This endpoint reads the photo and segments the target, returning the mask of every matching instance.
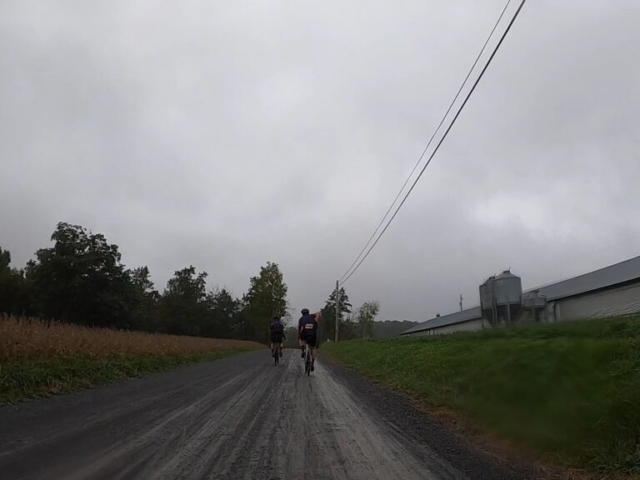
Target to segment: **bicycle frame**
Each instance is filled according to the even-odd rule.
[[[309,376],[311,372],[312,357],[311,354],[311,347],[305,341],[305,373]]]
[[[274,359],[275,366],[276,364],[277,366],[280,362],[280,356],[281,352],[280,345],[279,343],[275,343],[273,348],[272,349],[272,356]]]

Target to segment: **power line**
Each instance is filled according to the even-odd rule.
[[[342,285],[347,282],[358,269],[378,243],[393,221],[420,179],[451,130],[471,96],[493,60],[497,52],[511,29],[524,5],[527,0],[522,0],[514,15],[491,55],[456,114],[424,166],[389,221],[366,253],[347,277],[339,283]]]
[[[522,0],[519,6],[506,29],[485,65],[450,124],[440,140],[416,179],[389,221],[366,253],[347,277],[339,283],[342,284],[346,283],[361,265],[378,243],[393,221],[420,179],[449,133],[482,78],[490,65],[506,37],[511,29],[524,5],[527,0]]]
[[[475,60],[454,98],[430,139],[418,159],[410,173],[385,214],[380,222],[362,249],[353,262],[340,278],[340,283],[346,277],[365,251],[386,220],[417,168],[421,162],[443,124],[467,83],[472,73],[479,61],[509,6],[512,0],[507,0],[507,2]]]

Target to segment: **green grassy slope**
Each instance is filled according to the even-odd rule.
[[[464,415],[486,429],[516,444],[540,452],[548,459],[567,466],[640,475],[640,317],[622,320],[592,321],[504,329],[465,334],[385,340],[355,341],[324,345],[323,352],[364,374],[392,387],[415,395],[432,406],[442,407]]]

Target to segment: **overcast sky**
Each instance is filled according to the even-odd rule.
[[[272,260],[282,265],[293,308],[319,308],[378,223],[422,151],[502,9],[504,0],[308,1],[52,1],[5,0],[0,3],[0,246],[11,250],[15,266],[22,266],[38,248],[47,246],[57,221],[81,224],[119,245],[127,266],[148,265],[160,289],[173,272],[191,264],[209,273],[209,286],[227,286],[240,296],[262,264]],[[636,0],[530,0],[459,120],[398,217],[370,257],[345,286],[354,304],[373,298],[382,304],[381,318],[422,320],[456,310],[461,293],[466,307],[478,303],[477,287],[486,277],[510,267],[529,288],[640,255],[640,3]]]

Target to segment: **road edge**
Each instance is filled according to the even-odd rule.
[[[426,445],[454,467],[472,479],[533,480],[583,480],[588,478],[580,473],[574,474],[548,467],[504,448],[494,448],[488,443],[484,432],[468,423],[445,413],[438,414],[414,397],[404,392],[398,391],[359,372],[324,353],[320,358],[325,367],[338,377],[343,379],[346,386],[382,417],[418,442]],[[393,407],[394,416],[390,415]]]

